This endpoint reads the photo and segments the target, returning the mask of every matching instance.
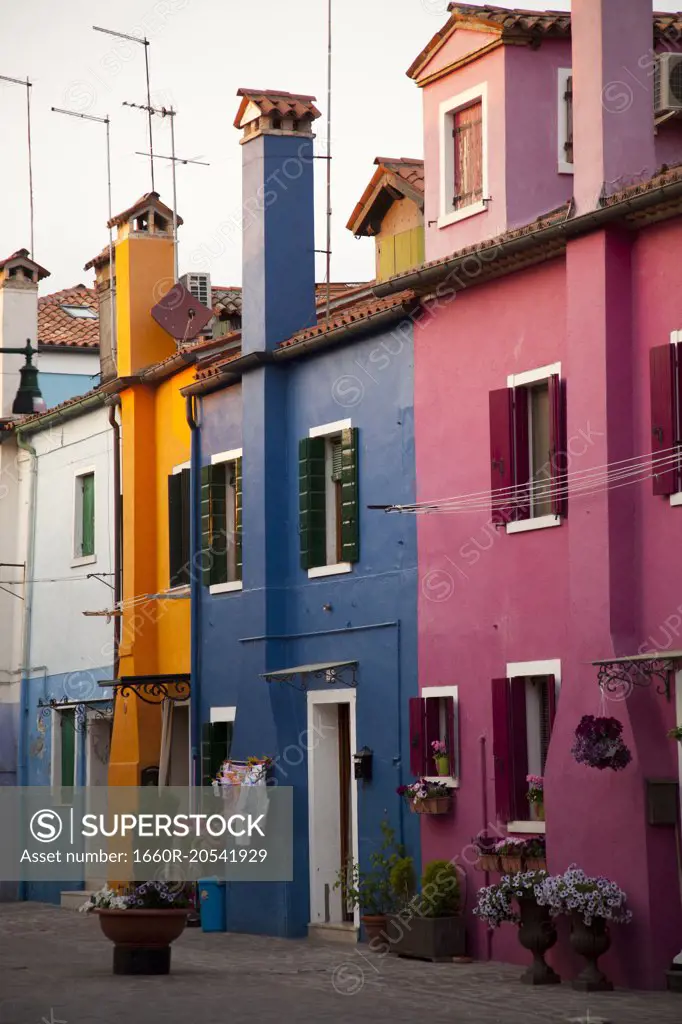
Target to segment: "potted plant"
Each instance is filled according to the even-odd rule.
[[[385,819],[380,824],[382,836],[381,846],[369,855],[370,870],[366,872],[360,870],[359,864],[352,860],[338,873],[334,889],[341,889],[342,898],[348,908],[360,907],[361,919],[367,939],[371,942],[385,935],[387,915],[396,908],[396,894],[391,883],[391,873],[394,868],[404,857],[404,848],[395,844],[395,834]]]
[[[107,886],[93,894],[80,910],[97,913],[102,931],[114,944],[113,974],[168,974],[170,970],[171,954],[170,944],[184,931],[190,909],[184,886],[156,881],[148,881],[138,886],[129,894],[121,895]]]
[[[678,726],[668,731],[668,737],[676,740],[682,744],[682,726]]]
[[[496,851],[496,847],[498,840],[491,836],[482,833],[475,837],[472,842],[477,855],[475,867],[478,870],[490,872],[499,872],[500,868],[499,857]]]
[[[534,810],[536,819],[541,821],[545,821],[544,800],[544,777],[533,775],[527,775],[526,780],[528,785],[527,798],[529,802],[531,810]]]
[[[508,836],[495,844],[495,852],[499,858],[500,871],[507,874],[514,874],[522,871],[522,855],[526,842],[524,838]]]
[[[625,769],[632,759],[630,751],[622,738],[623,725],[616,719],[608,717],[583,716],[575,731],[575,739],[571,752],[577,762],[602,770],[609,768],[616,771]]]
[[[439,740],[435,740],[430,744],[433,752],[432,756],[436,766],[438,776],[450,776],[450,761],[446,742]]]
[[[392,952],[399,956],[441,962],[452,961],[453,957],[466,955],[465,920],[461,912],[460,884],[457,869],[450,861],[436,860],[426,864],[421,882],[421,892],[404,903],[397,914],[388,916],[387,936]]]
[[[563,875],[547,877],[538,888],[537,897],[539,903],[548,908],[553,917],[562,914],[569,915],[571,924],[570,941],[574,950],[587,960],[587,965],[571,986],[580,991],[611,991],[614,987],[599,968],[597,961],[610,947],[611,941],[609,927],[610,923],[630,923],[633,913],[627,909],[627,895],[615,883],[604,877],[590,877],[573,864]]]
[[[503,877],[499,884],[479,889],[477,905],[473,912],[493,929],[505,922],[517,923],[519,927],[519,940],[522,946],[533,954],[533,963],[521,977],[521,983],[535,985],[558,984],[561,979],[545,961],[545,953],[556,944],[557,934],[552,922],[552,915],[549,907],[540,903],[537,894],[548,875],[544,871],[530,871]],[[518,911],[513,908],[513,900],[518,904]]]
[[[403,785],[397,788],[397,793],[405,797],[412,812],[421,814],[440,815],[448,813],[452,806],[452,789],[447,784],[431,781],[425,778],[421,778],[407,786]]]

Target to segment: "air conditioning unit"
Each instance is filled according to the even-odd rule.
[[[682,53],[664,53],[657,55],[656,61],[654,87],[654,94],[655,114],[659,115],[682,110]]]
[[[211,281],[210,274],[206,273],[187,273],[180,278],[181,282],[194,297],[200,303],[210,309],[213,308]],[[212,324],[212,320],[201,333],[199,338],[211,338],[213,333]]]

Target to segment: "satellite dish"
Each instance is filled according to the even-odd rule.
[[[213,312],[196,299],[186,287],[178,281],[170,290],[151,310],[152,317],[168,334],[181,343],[193,340],[200,334],[213,318]]]

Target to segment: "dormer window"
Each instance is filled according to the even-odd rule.
[[[444,227],[473,215],[484,212],[487,208],[487,88],[485,84],[442,103],[440,108],[441,134],[441,206],[438,227]]]

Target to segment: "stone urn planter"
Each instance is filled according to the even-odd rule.
[[[451,962],[454,957],[466,957],[466,937],[465,920],[462,915],[447,917],[425,917],[418,914],[388,915],[386,936],[392,953],[400,957],[428,960],[435,962]]]
[[[171,953],[170,944],[182,934],[187,922],[189,909],[98,909],[94,911],[98,916],[103,934],[114,944],[113,959],[113,973],[118,975],[129,974],[166,974],[170,972]]]
[[[581,914],[573,912],[571,920],[570,943],[575,952],[587,960],[587,965],[580,974],[572,983],[572,987],[579,991],[613,991],[613,985],[599,968],[597,962],[599,958],[607,952],[611,944],[611,938],[609,929],[606,919],[599,917],[593,918],[591,925],[586,925]]]
[[[545,953],[554,946],[557,940],[557,933],[547,907],[538,905],[533,895],[526,897],[516,897],[520,909],[519,940],[521,945],[533,954],[533,963],[521,977],[522,983],[530,985],[560,984],[561,978],[544,960]]]

